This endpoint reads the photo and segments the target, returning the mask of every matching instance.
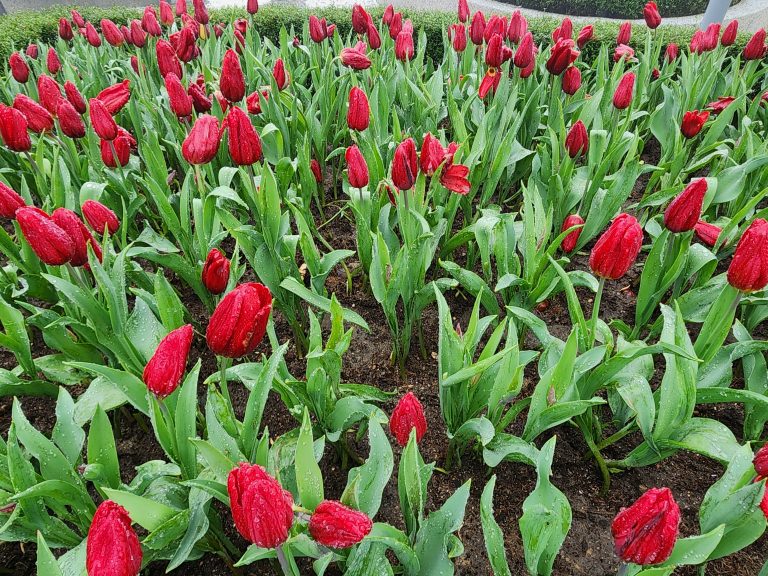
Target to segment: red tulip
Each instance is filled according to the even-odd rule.
[[[202,270],[202,281],[207,290],[212,294],[216,295],[224,292],[227,286],[230,274],[230,262],[220,249],[212,248],[208,254]]]
[[[504,62],[512,57],[512,50],[504,44],[503,36],[499,34],[494,34],[488,42],[485,54],[485,61],[488,66],[499,68]]]
[[[447,189],[457,194],[465,195],[471,190],[471,184],[468,179],[469,169],[466,165],[447,163],[444,167],[440,175],[440,183]]]
[[[72,240],[65,230],[58,226],[47,213],[35,207],[27,206],[17,210],[16,217],[22,232],[27,241],[40,260],[49,265],[61,265],[69,262],[75,253],[75,246]]]
[[[314,540],[323,546],[336,549],[348,548],[358,543],[371,532],[373,524],[370,518],[364,513],[345,506],[337,501],[324,500],[317,507],[310,518],[308,529]]]
[[[133,20],[130,24],[130,41],[135,47],[141,48],[145,46],[147,34],[145,30],[143,29],[139,20]]]
[[[79,114],[84,114],[87,110],[86,102],[82,95],[71,81],[66,81],[64,85],[64,91],[67,99]]]
[[[470,13],[467,0],[458,0],[458,6],[457,15],[460,22],[465,23],[469,18]]]
[[[376,50],[381,47],[381,39],[378,30],[372,22],[368,24],[367,34],[368,40],[368,44],[370,48]]]
[[[573,95],[579,90],[582,80],[580,70],[574,66],[569,66],[563,75],[562,82],[562,88],[563,92],[569,95]]]
[[[232,106],[230,109],[226,119],[226,127],[228,130],[228,150],[234,164],[242,166],[252,165],[262,159],[262,146],[261,141],[247,114],[239,106]]]
[[[509,25],[506,32],[509,41],[515,44],[519,43],[528,30],[528,23],[526,19],[519,10],[515,10],[511,15]]]
[[[92,97],[89,101],[89,115],[92,127],[98,136],[103,140],[111,141],[117,137],[118,131],[118,127],[109,111],[105,105],[101,100]]]
[[[187,7],[186,0],[176,0],[175,7],[175,13],[177,17],[180,17],[187,14]]]
[[[614,54],[614,62],[618,62],[623,59],[628,61],[634,59],[635,52],[631,47],[621,44],[616,47]]]
[[[414,42],[412,33],[404,29],[397,36],[395,43],[395,54],[397,59],[404,62],[413,58],[415,54]]]
[[[710,23],[706,29],[702,38],[702,48],[706,51],[711,51],[717,48],[719,40],[720,30],[721,26],[720,23]]]
[[[116,168],[119,166],[125,166],[129,163],[131,145],[130,140],[122,134],[123,129],[119,128],[117,137],[113,141],[100,140],[100,150],[102,161],[108,168]]]
[[[713,113],[717,114],[721,112],[731,104],[735,99],[735,97],[727,96],[723,97],[719,97],[716,101],[708,103],[706,107],[712,109]]]
[[[258,0],[247,0],[247,11],[250,15],[254,15],[257,14],[259,7]]]
[[[622,44],[629,45],[631,39],[632,29],[632,25],[630,21],[625,21],[619,26],[619,30],[616,41],[616,44]]]
[[[704,32],[698,28],[693,35],[691,39],[689,48],[691,53],[700,54],[704,52],[703,42],[703,38]]]
[[[42,106],[24,94],[19,93],[14,97],[13,107],[22,113],[26,119],[30,130],[36,133],[48,132],[52,130],[54,125],[54,120],[50,113]]]
[[[743,234],[738,243],[727,273],[728,282],[734,287],[744,292],[761,291],[768,283],[768,251],[766,247],[768,240],[768,221],[758,218],[753,221]]]
[[[310,15],[309,20],[309,30],[311,39],[316,43],[321,43],[329,36],[327,23],[325,18],[319,19],[314,15]]]
[[[170,73],[166,75],[164,80],[169,99],[170,107],[174,114],[179,118],[184,118],[192,115],[193,103],[192,97],[189,95],[179,79],[175,74]]]
[[[62,98],[58,104],[57,113],[60,128],[63,134],[70,138],[76,139],[83,138],[86,133],[86,128],[81,116],[68,100]]]
[[[194,14],[194,19],[200,24],[204,26],[208,24],[209,20],[209,16],[207,8],[204,0],[193,0]]]
[[[623,110],[630,106],[633,96],[635,78],[635,74],[631,71],[625,73],[620,80],[613,97],[613,104],[616,109]]]
[[[159,4],[160,18],[161,23],[166,26],[171,26],[174,22],[175,18],[174,17],[173,11],[169,3],[165,0],[160,0]]]
[[[760,479],[768,477],[768,444],[766,444],[756,453],[753,459],[753,465],[755,470],[757,474]]]
[[[210,319],[206,333],[206,337],[209,347],[215,354],[231,358],[238,358],[251,353],[263,339],[272,307],[272,297],[269,289],[261,284],[252,282],[240,285],[225,295],[219,303]]]
[[[394,8],[392,4],[388,4],[383,13],[382,20],[385,25],[389,26],[394,16]]]
[[[573,31],[573,27],[572,22],[569,17],[565,17],[562,22],[561,25],[555,28],[552,33],[552,40],[555,44],[559,39],[572,39]]]
[[[671,43],[667,45],[665,52],[665,60],[670,63],[677,59],[679,52],[678,44]]]
[[[766,33],[765,29],[761,28],[756,32],[755,32],[746,45],[743,51],[743,56],[745,60],[755,60],[762,59],[765,55],[767,49],[765,43],[766,37]]]
[[[361,189],[367,186],[369,182],[369,176],[367,164],[364,157],[356,145],[352,145],[346,149],[345,156],[350,187]]]
[[[120,26],[120,31],[124,40],[124,42],[131,46],[135,46],[134,45],[132,34],[130,28],[125,25]],[[138,69],[137,67],[134,69]]]
[[[402,13],[399,12],[394,14],[391,21],[389,25],[389,34],[391,39],[395,40],[400,32],[402,31],[403,23],[403,19]]]
[[[575,158],[581,154],[586,154],[588,150],[589,142],[588,134],[585,126],[581,120],[579,120],[573,124],[566,136],[565,143],[565,147],[570,157]]]
[[[208,163],[215,157],[218,150],[221,137],[221,132],[218,121],[215,117],[204,114],[197,118],[190,132],[184,141],[182,147],[182,154],[189,163],[195,165]]]
[[[667,229],[675,233],[685,232],[693,230],[700,218],[704,199],[707,189],[707,182],[703,177],[690,183],[669,205],[664,214],[664,223]]]
[[[487,44],[494,35],[500,35],[503,39],[506,33],[507,23],[506,18],[496,15],[492,15],[487,22],[483,34],[484,40]]]
[[[409,190],[415,183],[418,170],[416,148],[412,138],[408,138],[399,144],[395,151],[392,166],[392,180],[396,187],[401,190]]]
[[[598,276],[613,280],[619,279],[628,271],[636,259],[642,246],[643,232],[637,220],[629,214],[623,213],[616,217],[609,227],[598,240],[594,246],[590,255],[589,264],[593,272]]]
[[[142,18],[142,27],[150,36],[157,37],[162,35],[162,30],[157,18],[156,12],[152,6],[146,6]]]
[[[558,40],[551,50],[549,58],[546,63],[546,68],[550,74],[557,76],[563,73],[567,67],[573,63],[579,55],[579,51],[576,48],[573,40],[568,38]]]
[[[453,48],[457,53],[461,53],[466,49],[467,43],[466,27],[462,24],[452,24],[448,29]]]
[[[55,115],[59,103],[63,98],[60,85],[52,78],[42,73],[38,78],[37,84],[38,90],[38,98],[39,102],[51,115]]]
[[[86,26],[86,22],[80,13],[76,10],[72,10],[71,15],[73,23],[79,28],[83,28]]]
[[[424,138],[420,154],[420,169],[428,176],[432,176],[436,171],[445,158],[445,150],[439,140],[430,133],[427,133]]]
[[[647,490],[631,507],[622,509],[612,522],[611,529],[617,555],[624,561],[644,566],[662,563],[669,558],[678,536],[680,512],[671,492],[668,488]]]
[[[246,463],[241,463],[229,473],[227,484],[233,520],[240,534],[247,540],[262,548],[276,548],[286,541],[294,519],[292,494],[286,490],[260,466]]]
[[[321,169],[319,163],[316,159],[312,159],[310,163],[310,169],[317,183],[320,184],[323,182],[323,177]]]
[[[530,32],[526,32],[517,48],[514,58],[514,65],[519,68],[523,69],[527,68],[533,64],[535,60],[533,37]]]
[[[116,115],[128,102],[130,98],[130,80],[126,80],[108,87],[103,90],[97,95],[97,99],[102,103],[110,115]]]
[[[350,89],[349,96],[349,105],[347,115],[347,122],[350,130],[364,131],[369,127],[370,111],[368,100],[364,91],[356,86],[354,86]]]
[[[24,152],[30,150],[31,146],[31,141],[27,131],[28,127],[28,123],[24,115],[16,109],[0,104],[0,136],[7,147],[14,152]]]
[[[68,19],[62,17],[59,20],[58,27],[58,31],[59,35],[63,40],[68,41],[73,39],[73,31],[70,23]]]
[[[97,257],[101,261],[101,249],[96,241],[80,219],[74,212],[65,208],[58,208],[50,215],[53,222],[67,234],[71,240],[74,248],[73,253],[69,261],[73,266],[81,266],[88,263],[88,252],[87,245],[91,245]]]
[[[681,127],[681,131],[684,136],[689,139],[694,137],[701,131],[709,116],[709,111],[700,111],[695,110],[693,111],[688,111],[684,113]]]
[[[269,94],[267,90],[262,91],[260,94],[258,90],[247,96],[246,101],[246,105],[249,113],[256,115],[261,114],[262,111],[261,106],[261,99],[268,100]]]
[[[481,11],[477,11],[473,16],[470,28],[470,38],[473,44],[478,46],[483,44],[484,40],[484,35],[486,24],[484,15]]]
[[[245,92],[245,82],[238,55],[234,50],[228,48],[223,59],[219,84],[219,88],[226,99],[231,102],[238,102],[243,99]]]
[[[358,34],[362,35],[366,34],[369,22],[371,18],[362,6],[358,4],[354,4],[352,8],[352,29]]]
[[[738,32],[738,20],[733,20],[725,27],[720,41],[721,45],[725,47],[733,45],[736,39]]]
[[[577,37],[577,45],[579,49],[583,49],[584,46],[593,38],[594,32],[594,27],[591,25],[585,25],[580,31]]]
[[[108,19],[102,19],[100,23],[102,33],[106,41],[111,45],[115,47],[121,46],[125,40],[124,36],[121,31],[114,22]]]
[[[127,511],[121,506],[110,500],[106,500],[100,504],[94,516],[87,536],[86,553],[86,568],[88,576],[138,576],[141,569],[142,559],[142,550],[137,536],[131,525],[131,520]]]
[[[20,83],[26,83],[29,77],[30,70],[24,59],[19,52],[13,52],[9,59],[9,65],[13,78]]]
[[[169,332],[159,343],[152,357],[146,365],[143,374],[143,380],[148,389],[156,396],[162,399],[173,393],[179,385],[184,374],[193,337],[193,327],[188,324]]]
[[[580,226],[568,234],[563,240],[561,244],[562,250],[567,253],[573,252],[576,246],[582,230],[583,228],[584,220],[577,214],[571,214],[564,221],[561,230],[563,232],[575,226]]]
[[[119,220],[114,212],[104,205],[99,202],[92,200],[86,200],[81,206],[82,214],[89,225],[97,234],[103,234],[106,228],[112,236],[115,234],[119,228],[120,224]]]
[[[371,60],[366,55],[364,51],[362,52],[355,48],[344,48],[340,53],[340,58],[343,65],[356,70],[361,70],[368,69],[371,65]]]
[[[715,245],[723,229],[713,224],[710,224],[700,219],[696,224],[694,228],[695,235],[706,245],[712,247]]]
[[[193,106],[195,110],[198,114],[204,114],[211,110],[212,106],[211,100],[205,93],[203,89],[197,84],[191,83],[188,88],[188,93],[192,100]]]
[[[183,76],[183,72],[181,64],[171,44],[165,40],[159,39],[156,45],[156,53],[158,65],[162,77],[172,72],[181,79]]]
[[[482,80],[478,90],[479,99],[485,99],[485,98],[489,92],[495,93],[500,83],[501,75],[497,69],[493,67],[489,67],[486,73]]]
[[[657,6],[656,2],[650,1],[645,4],[643,12],[644,17],[647,27],[651,29],[656,29],[660,25],[662,20]]]
[[[287,85],[289,80],[289,76],[285,68],[285,64],[282,58],[278,58],[275,62],[272,72],[273,77],[277,86],[278,90],[283,90],[286,85]]]
[[[46,63],[47,69],[50,74],[55,75],[60,71],[62,66],[55,49],[51,47],[48,50],[46,59]]]
[[[97,48],[101,46],[101,39],[97,31],[91,22],[87,22],[85,26],[85,33],[86,39],[90,45]]]
[[[175,49],[177,57],[184,62],[190,62],[199,55],[199,49],[196,43],[196,39],[195,32],[189,27],[184,27],[179,33],[178,40]]]
[[[20,195],[7,185],[0,181],[0,217],[8,219],[15,219],[17,210],[27,205],[26,203]]]
[[[393,411],[389,423],[391,432],[400,446],[405,446],[408,442],[411,430],[415,428],[416,434],[416,441],[419,442],[427,431],[427,423],[421,403],[413,393],[409,391],[402,397]]]

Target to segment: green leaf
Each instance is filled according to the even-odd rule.
[[[454,573],[454,565],[449,556],[449,548],[450,536],[460,528],[463,522],[466,505],[470,491],[470,481],[467,481],[445,502],[441,508],[431,513],[422,524],[417,534],[414,548],[420,564],[419,576],[432,576],[438,574],[449,576]]]
[[[394,459],[390,443],[379,422],[372,418],[368,423],[368,434],[370,449],[368,457],[363,465],[349,470],[347,485],[341,498],[342,502],[365,513],[370,518],[374,518],[380,507],[383,492],[391,476],[394,466]]]
[[[51,551],[41,533],[38,530],[37,535],[37,560],[36,562],[37,576],[63,576],[55,557]]]
[[[179,512],[162,503],[126,491],[104,488],[105,493],[109,499],[124,507],[129,513],[131,520],[151,532],[159,528],[161,525],[169,520]]]
[[[90,363],[72,362],[69,365],[103,376],[108,381],[115,385],[126,397],[133,407],[140,411],[143,415],[149,415],[149,404],[147,394],[147,389],[142,380],[130,373],[105,366]]]
[[[311,305],[327,313],[331,313],[331,300],[320,295],[308,289],[295,278],[291,277],[287,277],[281,282],[280,287],[294,294]],[[350,310],[345,308],[342,313],[346,321],[361,327],[367,331],[371,331],[365,320],[358,314]]]
[[[486,549],[493,572],[494,576],[511,576],[511,572],[507,561],[504,543],[504,536],[499,526],[494,517],[493,506],[493,496],[496,479],[496,475],[493,475],[483,490],[480,501],[480,517]]]
[[[324,498],[322,474],[315,458],[313,444],[313,434],[308,409],[305,408],[303,419],[296,448],[295,466],[296,474],[296,479],[301,506],[313,511]]]
[[[98,405],[89,429],[87,450],[88,464],[98,464],[102,466],[104,477],[109,488],[118,488],[120,484],[120,473],[119,462],[111,422],[102,408]]]
[[[669,566],[696,565],[705,563],[717,546],[723,536],[725,525],[721,525],[706,534],[686,538],[678,539],[675,545],[671,555],[665,564]]]

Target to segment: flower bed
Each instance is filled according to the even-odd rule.
[[[138,19],[88,19],[76,11],[61,17],[52,35],[44,18],[32,26],[41,40],[9,53],[0,106],[0,248],[6,260],[0,280],[0,536],[2,565],[44,576],[229,573],[322,574],[701,574],[755,575],[768,569],[765,424],[768,420],[765,362],[768,270],[765,32],[740,43],[736,24],[692,33],[666,29],[653,2],[643,8],[648,27],[621,25],[598,41],[591,25],[575,31],[568,18],[545,33],[516,13],[509,19],[470,12],[462,1],[455,16],[427,16],[422,27],[390,8],[372,17],[358,5],[349,14],[261,11],[253,0],[240,20],[180,2],[147,8]]]

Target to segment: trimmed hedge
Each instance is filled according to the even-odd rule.
[[[579,16],[595,16],[632,19],[642,18],[643,8],[647,0],[500,0],[500,1],[542,11]],[[701,14],[706,10],[709,0],[656,0],[662,17],[674,17]]]
[[[22,48],[31,42],[38,41],[51,44],[57,37],[59,17],[68,17],[70,8],[63,6],[56,6],[42,11],[23,11],[0,17],[0,58],[5,63],[12,50]],[[261,34],[276,43],[279,41],[281,27],[300,33],[310,14],[321,15],[336,23],[340,33],[345,36],[351,31],[351,10],[347,8],[331,8],[316,10],[304,8],[277,6],[266,6],[260,10],[256,18],[256,27]],[[423,31],[427,39],[427,54],[434,62],[441,62],[443,55],[443,31],[457,19],[454,13],[429,11],[413,11],[403,10],[404,14],[411,19],[417,32]],[[77,8],[85,18],[97,24],[103,18],[108,18],[119,24],[141,16],[141,11],[134,8],[117,7],[113,8]],[[606,42],[614,46],[619,24],[610,22],[598,21],[593,24],[595,29],[594,40],[587,45],[582,53],[583,60],[589,62],[597,56],[601,43]],[[551,43],[551,31],[559,24],[555,18],[529,18],[529,26],[537,44],[547,45]],[[687,46],[695,28],[686,26],[662,26],[656,33],[663,33],[666,42],[676,42],[682,47]],[[244,9],[227,8],[211,10],[211,22],[230,21],[247,15]],[[636,25],[632,43],[636,50],[641,48],[645,35],[641,26]],[[747,34],[741,34],[732,49],[740,50],[748,38]],[[370,11],[373,17],[380,18],[382,11],[378,9]]]

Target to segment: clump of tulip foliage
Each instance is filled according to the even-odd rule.
[[[159,1],[125,25],[86,21],[77,11],[60,20],[57,41],[12,52],[0,84],[0,252],[0,345],[16,357],[17,368],[0,370],[0,394],[13,397],[12,426],[0,444],[0,541],[36,541],[38,575],[134,576],[158,560],[170,570],[211,553],[232,565],[320,575],[333,565],[343,574],[396,573],[411,576],[453,573],[470,486],[467,481],[442,503],[428,496],[436,463],[424,463],[418,444],[444,428],[448,437],[439,472],[453,474],[468,457],[492,469],[514,462],[532,466],[539,480],[517,514],[526,568],[531,575],[549,575],[572,522],[568,498],[550,481],[558,429],[577,428],[603,490],[624,470],[656,464],[684,449],[721,463],[725,471],[703,497],[697,526],[683,525],[675,493],[662,485],[629,495],[610,526],[619,574],[668,576],[680,565],[705,565],[754,543],[766,529],[768,366],[759,329],[768,317],[768,142],[766,34],[762,29],[734,56],[738,22],[696,31],[687,47],[665,43],[663,18],[653,1],[642,10],[647,26],[622,24],[615,42],[604,42],[592,62],[582,57],[594,29],[564,19],[546,42],[537,44],[522,13],[487,16],[459,0],[456,21],[445,31],[442,63],[425,57],[425,36],[390,5],[379,19],[355,4],[348,35],[314,14],[300,29],[283,30],[279,46],[258,35],[258,1],[247,1],[247,19],[213,22],[202,0]],[[388,390],[342,379],[344,356],[369,324],[348,299],[352,286],[379,304],[391,339],[392,387]],[[408,385],[408,364],[426,353],[422,320],[437,318],[435,391],[440,403],[430,412]],[[127,470],[113,435],[117,413],[136,419],[165,455]],[[497,483],[493,475],[480,494],[481,522],[492,573],[509,574],[503,534],[493,515],[494,492],[520,489]],[[48,436],[35,429],[23,412],[26,395],[55,396],[57,423]],[[295,429],[275,437],[262,423],[271,391],[295,420]],[[741,431],[699,414],[697,406],[733,402],[743,407]],[[395,483],[402,519],[391,524],[376,519],[386,486]],[[355,249],[333,247],[323,228],[336,219],[351,231]],[[337,461],[349,477],[346,486],[325,486],[319,461]],[[567,308],[571,324],[550,332],[546,311],[554,301]],[[474,303],[468,323],[458,324],[448,303],[458,296]],[[307,370],[292,376],[285,358],[290,349]],[[346,278],[348,290],[328,290],[330,274]],[[627,308],[616,318],[604,310],[607,298]]]

